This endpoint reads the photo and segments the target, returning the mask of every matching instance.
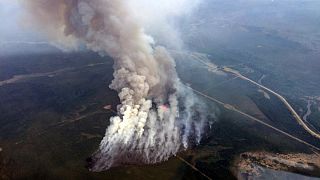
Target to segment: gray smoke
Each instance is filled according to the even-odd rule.
[[[199,144],[205,123],[205,108],[188,89],[183,86],[179,80],[175,68],[175,62],[164,47],[155,47],[152,38],[145,33],[129,7],[127,1],[121,0],[31,0],[24,2],[29,14],[28,16],[33,23],[55,41],[72,46],[76,44],[83,43],[90,49],[96,52],[109,54],[114,60],[114,79],[109,87],[117,91],[121,102],[118,108],[118,116],[112,117],[108,128],[98,150],[93,157],[92,171],[101,171],[125,163],[156,163],[166,160],[181,150],[189,147],[191,140]]]

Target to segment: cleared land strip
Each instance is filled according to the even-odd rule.
[[[235,76],[247,81],[271,93],[274,95],[284,103],[287,108],[293,116],[299,125],[301,125],[308,133],[317,138],[320,139],[320,134],[314,131],[308,127],[308,126],[301,118],[293,108],[284,97],[272,90],[248,78],[239,73],[239,72],[232,69],[228,67],[224,67],[222,68],[216,67],[217,68],[215,69],[225,71],[223,72],[234,74]],[[215,67],[209,62],[206,62],[210,59],[204,58],[206,59],[201,58],[204,56],[199,57],[198,55],[194,53],[189,53],[192,55],[188,55],[194,58],[190,58],[201,63],[210,68],[211,68]],[[174,53],[181,54],[186,54],[177,51],[173,51]]]
[[[204,177],[209,180],[212,180],[212,178],[211,178],[202,172],[200,170],[190,163],[183,158],[177,155],[176,157],[190,167],[194,170],[198,172]]]
[[[208,99],[221,105],[225,108],[236,112],[253,120],[276,131],[301,143],[306,145],[311,148],[320,152],[320,148],[317,147],[309,143],[294,136],[277,128],[258,119],[250,115],[245,113],[240,110],[229,104],[224,103],[214,98],[199,91],[189,86],[186,86],[195,92],[196,93]]]
[[[47,76],[50,77],[58,75],[65,72],[72,71],[78,69],[89,67],[93,67],[95,66],[107,64],[108,63],[95,63],[93,64],[89,64],[79,67],[75,67],[65,68],[50,72],[40,73],[33,73],[29,74],[15,75],[11,78],[6,80],[0,81],[0,87],[5,85],[15,83],[24,80],[26,80],[34,78],[43,77]]]
[[[287,101],[284,97],[272,90],[250,79],[244,76],[238,72],[230,68],[226,67],[225,66],[222,70],[228,73],[234,74],[236,76],[253,84],[271,93],[277,97],[285,104],[287,108],[291,113],[298,123],[300,125],[308,132],[313,136],[319,139],[320,139],[320,134],[319,134],[315,132],[306,125],[299,115],[296,112],[293,108]]]

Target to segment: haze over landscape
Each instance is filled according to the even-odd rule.
[[[320,30],[320,2],[304,0],[183,0],[150,2],[145,0],[56,0],[0,0],[0,179],[316,179],[320,178],[320,85]]]

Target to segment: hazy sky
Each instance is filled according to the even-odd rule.
[[[3,37],[9,34],[13,34],[12,30],[13,31],[17,31],[18,29],[18,25],[19,7],[17,1],[13,0],[0,0],[0,20],[1,24],[0,29],[1,34],[0,38],[2,39],[6,37]]]
[[[0,30],[0,41],[15,41],[34,40],[39,39],[39,34],[36,34],[29,29],[23,26],[23,22],[24,23],[21,19],[22,13],[23,13],[23,9],[19,4],[18,0],[0,0],[0,23],[1,21]]]
[[[201,0],[157,0],[157,2],[152,2],[148,0],[128,0],[128,5],[135,10],[139,9],[136,12],[139,19],[143,23],[143,27],[147,29],[151,35],[155,36],[163,41],[162,43],[169,45],[175,46],[179,46],[179,36],[175,29],[169,25],[167,21],[167,17],[169,17],[182,14],[182,12],[189,12]],[[41,40],[39,32],[33,32],[22,24],[28,24],[28,22],[23,22],[21,17],[22,17],[24,9],[18,2],[22,0],[0,0],[0,41],[38,41],[35,39]],[[170,44],[170,42],[174,42],[174,44]],[[167,37],[170,40],[166,40]]]

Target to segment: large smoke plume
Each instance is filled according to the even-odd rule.
[[[176,73],[174,61],[164,47],[156,47],[151,37],[146,34],[125,0],[30,0],[24,2],[29,13],[29,17],[36,26],[49,35],[54,41],[73,46],[77,44],[85,44],[87,48],[100,53],[106,53],[114,59],[114,79],[109,87],[117,91],[121,102],[118,108],[118,116],[112,117],[109,126],[97,152],[93,156],[92,171],[101,171],[125,163],[155,163],[163,161],[183,149],[187,148],[192,143],[199,143],[205,124],[205,109],[187,88],[182,85]]]

